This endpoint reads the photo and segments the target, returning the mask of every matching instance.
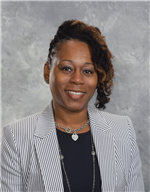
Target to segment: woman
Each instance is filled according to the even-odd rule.
[[[115,115],[100,111],[99,109],[105,108],[105,104],[109,102],[109,98],[113,81],[114,72],[111,60],[112,56],[99,29],[95,27],[87,25],[80,21],[74,20],[70,20],[64,22],[58,29],[57,33],[50,44],[48,59],[44,66],[44,78],[46,83],[49,84],[53,99],[50,105],[41,113],[35,114],[5,126],[3,130],[3,135],[1,167],[1,179],[2,191],[44,191],[49,192],[72,191],[76,192],[91,191],[104,191],[108,192],[117,191],[137,191],[144,191],[144,189],[139,152],[136,142],[135,133],[131,121],[128,117]],[[97,89],[97,99],[95,105],[97,109],[91,108],[88,104],[93,95]]]

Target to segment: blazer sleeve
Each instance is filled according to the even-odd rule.
[[[128,181],[127,185],[126,186],[125,192],[143,192],[145,191],[144,188],[143,178],[141,168],[141,160],[139,154],[139,150],[136,141],[136,137],[134,129],[131,121],[129,117],[127,117],[127,119],[130,131],[131,145],[131,162],[129,170]]]
[[[9,125],[8,125],[3,128],[3,130],[1,152],[1,186],[2,192],[22,192],[23,190],[22,174],[21,170],[19,154],[15,141],[15,139],[12,131]]]

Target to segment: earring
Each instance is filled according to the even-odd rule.
[[[46,79],[46,83],[49,83],[49,81],[50,80]]]

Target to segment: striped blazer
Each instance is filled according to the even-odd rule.
[[[64,190],[63,186],[62,173],[60,161],[56,131],[53,113],[53,108],[51,102],[42,113],[35,114],[8,125],[4,126],[3,131],[1,157],[1,182],[2,192],[10,191],[13,192],[63,192]],[[143,180],[141,170],[141,161],[139,155],[139,151],[136,142],[135,133],[131,121],[128,117],[115,115],[100,111],[96,109],[92,109],[89,105],[88,109],[89,119],[99,165],[102,182],[102,192],[133,192],[144,191]]]

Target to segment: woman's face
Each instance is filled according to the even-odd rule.
[[[89,101],[92,97],[94,93],[97,86],[98,81],[98,77],[95,69],[91,59],[91,55],[89,46],[86,43],[75,40],[71,41],[69,41],[64,43],[60,45],[58,52],[58,58],[55,62],[50,70],[49,79],[50,87],[53,98],[54,109],[55,108],[59,107],[71,111],[81,111],[87,107]]]

